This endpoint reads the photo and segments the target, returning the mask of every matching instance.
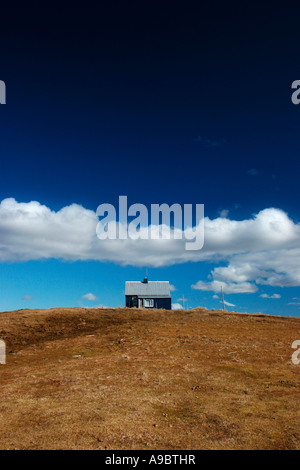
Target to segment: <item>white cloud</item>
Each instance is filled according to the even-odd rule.
[[[228,209],[224,209],[219,212],[221,218],[227,218],[229,214],[230,211]]]
[[[174,303],[173,305],[172,303],[172,310],[182,310],[183,308],[183,306],[182,305],[178,303]]]
[[[124,265],[147,266],[158,267],[187,262],[211,261],[217,263],[222,262],[223,266],[217,266],[212,272],[209,282],[200,281],[193,286],[197,289],[218,292],[222,283],[225,293],[256,292],[259,285],[280,286],[300,286],[300,224],[294,223],[283,211],[273,208],[265,209],[249,219],[238,221],[220,217],[213,220],[205,217],[205,240],[204,249],[197,251],[185,251],[185,240],[99,240],[96,235],[97,217],[95,212],[76,204],[65,207],[56,213],[38,202],[19,203],[13,199],[6,199],[0,203],[0,262],[22,261],[54,258],[72,261],[85,260],[109,261]]]
[[[170,285],[170,291],[173,292],[177,290],[175,286],[171,284]]]
[[[199,282],[194,287],[203,290],[212,290],[216,292],[220,291],[220,284],[224,285],[224,291],[228,293],[249,293],[257,291],[257,285],[268,285],[276,287],[293,286],[300,286],[300,267],[298,261],[300,257],[300,225],[292,222],[284,212],[277,209],[266,209],[258,214],[252,219],[238,222],[225,219],[218,219],[206,222],[205,229],[206,240],[204,256],[211,249],[211,245],[215,245],[213,258],[219,255],[220,259],[227,259],[228,265],[224,267],[217,267],[211,272],[212,282],[205,283]],[[235,253],[233,253],[232,242],[235,246]],[[214,224],[215,232],[211,229]]]
[[[260,296],[261,298],[274,299],[280,299],[281,297],[281,295],[279,294],[267,295],[269,294],[261,294]]]
[[[83,306],[80,308],[85,308],[90,310],[93,309],[108,309],[112,308],[110,306],[106,306],[101,304],[93,306]]]
[[[291,305],[300,306],[300,302],[292,302],[288,303],[288,305]]]
[[[213,294],[213,299],[219,299],[219,296],[215,294],[214,296]]]
[[[35,299],[32,297],[33,296],[28,295],[24,296],[21,300],[24,301],[31,301]]]
[[[231,307],[235,307],[237,305],[230,303],[229,302],[224,300],[224,304],[227,306]],[[219,302],[222,303],[222,301]]]
[[[229,264],[226,268],[216,268],[215,273],[218,278],[232,279],[239,276],[240,280],[254,281],[259,285],[267,285],[275,287],[294,287],[300,285],[300,267],[298,261],[300,258],[300,248],[292,247],[288,248],[289,243],[287,243],[287,248],[283,247],[278,249],[263,250],[258,252],[252,252],[241,254],[231,257]]]
[[[246,282],[236,283],[228,283],[215,280],[208,282],[198,281],[195,285],[191,285],[193,289],[204,291],[212,291],[217,293],[221,293],[221,288],[223,288],[223,292],[227,294],[253,293],[257,291],[258,289],[256,285],[251,283]]]
[[[91,301],[93,301],[97,300],[97,298],[94,294],[90,293],[88,293],[84,295],[83,294],[82,299],[83,299]]]

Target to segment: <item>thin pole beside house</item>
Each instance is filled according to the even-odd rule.
[[[223,309],[225,312],[225,304],[224,299],[223,286],[221,285],[222,300],[223,305]]]
[[[183,310],[185,310],[185,300],[184,295],[181,296],[183,297],[177,300],[182,301],[183,306]]]

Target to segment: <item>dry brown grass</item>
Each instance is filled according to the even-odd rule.
[[[186,312],[171,312],[118,309],[114,310],[54,309],[50,310],[9,312],[0,314],[0,337],[8,343],[8,364],[0,366],[0,449],[267,449],[300,449],[299,405],[300,391],[300,367],[291,363],[291,343],[300,338],[300,319],[209,312],[203,309]]]

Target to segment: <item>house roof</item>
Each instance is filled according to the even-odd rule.
[[[133,296],[157,298],[171,298],[170,292],[170,288],[169,281],[148,281],[148,283],[139,282],[135,281],[127,281],[125,288],[125,296]]]

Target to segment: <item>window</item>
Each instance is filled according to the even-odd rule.
[[[144,299],[144,307],[147,308],[154,307],[154,300],[152,299]]]

